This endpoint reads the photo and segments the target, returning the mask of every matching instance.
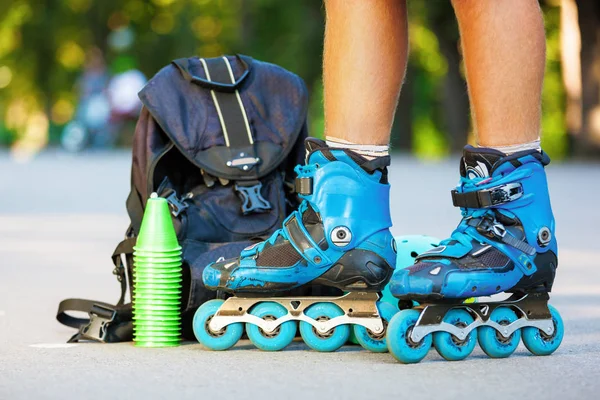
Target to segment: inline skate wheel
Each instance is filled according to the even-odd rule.
[[[399,362],[407,364],[420,362],[427,354],[431,347],[432,341],[432,335],[425,336],[421,341],[417,343],[410,339],[411,333],[420,315],[419,311],[412,309],[405,309],[396,314],[391,320],[387,328],[386,339],[387,345],[390,352]]]
[[[441,331],[435,332],[433,335],[434,346],[440,355],[449,361],[455,361],[462,360],[469,356],[475,347],[477,340],[477,332],[473,329],[464,340],[459,339],[455,336],[447,332]],[[458,327],[463,328],[474,322],[473,318],[465,309],[452,309],[444,316],[443,321]]]
[[[378,302],[377,304],[378,310],[383,322],[384,330],[380,333],[376,333],[361,325],[354,325],[353,329],[355,337],[361,346],[366,349],[373,352],[380,353],[387,352],[388,350],[386,340],[386,331],[387,326],[397,311],[394,306],[386,302]]]
[[[324,333],[317,332],[319,331],[308,322],[300,321],[300,333],[305,343],[314,350],[322,352],[331,352],[336,350],[343,346],[348,340],[350,333],[350,329],[349,325],[340,325]],[[336,305],[332,303],[316,303],[309,307],[305,312],[306,316],[316,321],[326,321],[344,315],[344,312]]]
[[[562,319],[558,311],[553,306],[548,305],[552,318],[554,327],[554,331],[552,335],[548,335],[535,327],[527,327],[523,328],[522,337],[523,343],[529,351],[535,355],[550,355],[559,347],[562,341],[564,333],[564,327]]]
[[[193,319],[193,327],[194,335],[201,344],[209,349],[219,351],[229,349],[237,343],[241,337],[243,332],[243,323],[234,323],[227,326],[217,332],[211,331],[209,324],[212,318],[224,302],[224,300],[217,299],[211,300],[203,304],[196,312]]]
[[[480,347],[489,357],[496,358],[505,358],[509,356],[515,351],[518,346],[521,336],[520,330],[516,330],[507,338],[495,329],[489,326],[483,326],[478,328],[477,336]],[[498,307],[490,314],[490,320],[495,322],[502,326],[508,326],[519,318],[514,311],[507,307]]]
[[[280,325],[272,333],[267,333],[257,326],[251,323],[246,323],[246,332],[251,342],[258,348],[265,351],[278,351],[284,348],[292,342],[296,334],[297,328],[295,321],[287,321]],[[287,309],[280,304],[273,302],[264,302],[256,305],[251,309],[250,314],[265,320],[275,320],[288,314]]]

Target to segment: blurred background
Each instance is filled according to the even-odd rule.
[[[310,121],[312,135],[321,135],[323,122],[322,107],[321,61],[324,11],[320,0],[4,0],[0,4],[0,147],[8,147],[15,158],[28,159],[47,146],[59,146],[74,152],[87,148],[126,147],[130,142],[139,106],[136,93],[144,83],[172,59],[195,55],[209,57],[238,52],[281,65],[303,77],[311,93]],[[471,138],[468,105],[457,25],[449,1],[411,0],[409,4],[411,57],[394,128],[392,147],[428,158],[438,158],[459,150]],[[543,95],[543,146],[554,160],[572,157],[600,157],[600,6],[597,0],[542,0],[547,35],[547,71]]]

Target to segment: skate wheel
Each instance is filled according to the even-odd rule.
[[[383,321],[384,328],[383,332],[377,334],[365,327],[360,325],[354,325],[353,330],[355,336],[360,345],[367,350],[378,353],[388,352],[386,340],[386,334],[387,326],[392,318],[397,312],[396,308],[392,305],[386,302],[378,302],[377,305],[380,315]]]
[[[522,339],[524,344],[529,351],[535,355],[540,355],[540,356],[552,354],[561,344],[564,333],[564,327],[562,319],[558,311],[553,306],[548,305],[552,318],[554,326],[554,332],[551,336],[534,327],[526,327],[522,329]]]
[[[495,329],[489,326],[480,326],[477,333],[480,348],[490,357],[495,358],[505,358],[509,356],[515,351],[518,346],[521,336],[520,330],[516,330],[506,339],[503,335]],[[507,307],[498,307],[490,314],[490,320],[504,326],[510,324],[519,318],[514,311]]]
[[[432,335],[425,336],[420,342],[416,343],[410,339],[411,333],[420,315],[419,311],[412,309],[405,309],[393,316],[387,327],[386,338],[387,346],[391,354],[399,361],[406,364],[420,362],[427,354],[431,347],[432,341]]]
[[[300,333],[305,343],[314,350],[322,352],[329,352],[337,350],[347,342],[350,334],[350,329],[349,325],[340,325],[332,329],[325,333],[320,333],[308,322],[300,321]],[[316,303],[309,307],[305,312],[306,316],[316,321],[326,321],[344,315],[344,312],[336,305],[332,303]]]
[[[292,342],[296,334],[297,327],[295,321],[287,321],[280,325],[272,333],[267,333],[257,326],[251,323],[246,323],[246,332],[251,342],[258,348],[265,351],[278,351],[284,348]],[[269,320],[275,320],[288,314],[287,309],[278,303],[272,302],[263,302],[255,306],[251,309],[250,314],[262,319]]]
[[[194,315],[193,322],[193,327],[194,335],[201,344],[207,348],[213,350],[225,350],[230,348],[236,344],[242,336],[243,330],[243,323],[234,323],[227,326],[217,332],[213,332],[209,327],[209,322],[224,302],[223,300],[216,299],[207,302],[200,306]]]
[[[477,341],[477,332],[473,329],[464,340],[460,340],[455,336],[447,332],[441,331],[433,333],[433,342],[438,353],[447,360],[452,361],[462,360],[469,356],[474,349]],[[452,309],[447,313],[443,319],[444,322],[463,328],[474,322],[473,318],[465,309]]]

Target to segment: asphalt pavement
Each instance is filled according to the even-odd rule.
[[[14,162],[6,152],[0,152],[0,399],[76,399],[146,398],[201,399],[222,398],[403,399],[597,399],[600,391],[600,206],[600,163],[553,163],[547,168],[559,242],[559,270],[550,301],[561,313],[567,330],[562,345],[552,357],[534,357],[521,345],[509,359],[489,359],[479,348],[464,362],[446,362],[434,350],[418,365],[400,365],[388,354],[372,354],[356,346],[347,346],[334,353],[316,353],[299,341],[279,353],[260,352],[245,340],[227,352],[210,352],[192,341],[177,348],[159,349],[135,348],[131,343],[111,344],[65,344],[74,331],[57,323],[54,316],[58,302],[65,297],[80,297],[115,302],[120,288],[111,272],[110,255],[129,224],[124,206],[129,187],[130,152],[89,152],[74,156],[49,150],[28,163]],[[449,191],[457,182],[458,155],[438,163],[423,162],[407,156],[395,156],[391,167],[393,228],[394,235],[423,234],[446,238],[459,220],[459,212],[451,206]]]

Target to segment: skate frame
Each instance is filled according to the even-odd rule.
[[[439,331],[448,332],[460,340],[465,340],[471,331],[481,326],[489,326],[496,330],[503,338],[508,338],[517,330],[524,327],[535,327],[550,336],[554,334],[554,324],[547,303],[549,299],[548,293],[538,292],[518,295],[514,293],[508,300],[493,302],[450,304],[425,304],[419,307],[422,311],[410,335],[412,342],[419,343],[426,335]],[[447,312],[456,308],[465,309],[475,318],[474,322],[463,328],[442,321]],[[518,319],[508,325],[502,325],[489,319],[492,311],[501,306],[508,307],[517,313]]]
[[[383,323],[375,303],[379,300],[379,295],[374,292],[351,292],[343,296],[337,297],[291,297],[255,298],[233,297],[227,299],[211,319],[208,326],[211,331],[218,332],[228,325],[235,323],[250,323],[257,326],[267,334],[274,332],[280,325],[288,321],[303,321],[313,326],[319,334],[324,334],[336,327],[345,324],[355,324],[363,326],[375,334],[381,334],[384,330]],[[316,303],[335,303],[345,314],[331,319],[318,321],[306,316],[304,312],[307,308]],[[264,319],[254,316],[248,312],[254,305],[261,302],[275,302],[286,308],[288,312],[285,316],[272,320]]]

